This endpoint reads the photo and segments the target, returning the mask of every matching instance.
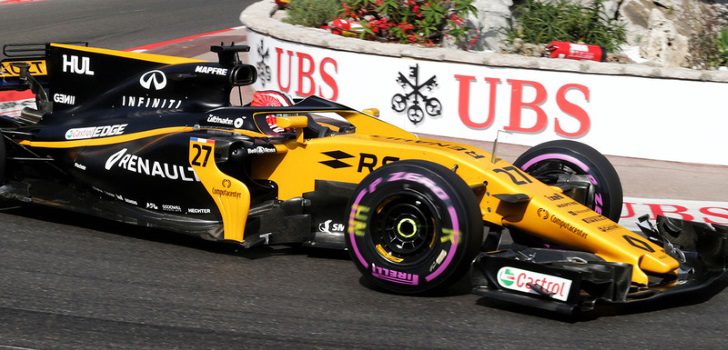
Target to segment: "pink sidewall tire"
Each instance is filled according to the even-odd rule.
[[[345,236],[347,246],[353,261],[369,284],[386,291],[404,294],[415,294],[446,289],[455,283],[466,273],[482,242],[483,232],[483,223],[476,196],[463,180],[452,171],[440,165],[420,160],[408,160],[389,164],[375,171],[364,179],[357,188],[350,204],[351,211]]]

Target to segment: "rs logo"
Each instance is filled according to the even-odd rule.
[[[145,73],[141,77],[139,81],[142,87],[148,90],[161,90],[165,88],[167,83],[167,79],[165,74],[161,71],[157,70],[153,70]]]

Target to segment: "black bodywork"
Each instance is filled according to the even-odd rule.
[[[42,45],[6,46],[6,52],[21,52],[4,62],[46,61],[47,74],[38,76],[28,74],[2,79],[1,90],[34,90],[38,109],[26,108],[18,119],[0,115],[0,126],[5,142],[4,186],[0,188],[0,197],[61,208],[125,222],[200,236],[206,239],[223,240],[220,212],[189,164],[187,150],[191,136],[216,140],[215,162],[222,171],[245,183],[251,193],[251,205],[245,237],[277,232],[245,242],[246,246],[262,243],[301,243],[343,249],[343,233],[318,232],[319,220],[311,213],[320,210],[320,216],[343,223],[350,185],[318,182],[315,191],[300,198],[284,202],[277,200],[277,184],[266,180],[254,180],[249,175],[255,159],[275,152],[275,145],[296,136],[292,134],[274,132],[266,121],[264,110],[274,114],[276,107],[231,106],[230,100],[231,89],[253,83],[256,78],[256,68],[238,61],[236,53],[248,50],[247,46],[216,46],[211,49],[219,55],[219,63],[201,62],[184,63],[130,59],[103,52],[78,51],[64,46]],[[159,134],[112,144],[88,147],[83,142],[93,142],[97,137],[132,134],[168,128],[186,128],[184,132]],[[286,108],[287,112],[318,110],[349,110],[349,108],[317,97],[311,97]],[[26,147],[22,142],[54,142],[79,141],[79,147],[49,148]],[[312,121],[305,131],[309,137],[324,136],[337,132]],[[351,131],[351,126],[339,121],[338,132]],[[232,128],[250,131],[250,135],[230,132]]]

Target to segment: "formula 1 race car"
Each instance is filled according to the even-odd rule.
[[[0,90],[33,90],[38,108],[26,108],[18,118],[0,116],[0,182],[0,197],[25,203],[61,208],[128,223],[201,236],[206,239],[231,242],[247,247],[288,244],[348,250],[354,263],[371,286],[391,292],[415,295],[448,288],[471,272],[474,294],[563,313],[592,310],[597,303],[626,304],[701,291],[723,283],[728,254],[728,228],[658,217],[656,227],[644,219],[642,233],[631,232],[617,224],[621,212],[622,190],[616,173],[605,157],[591,147],[572,141],[553,141],[534,147],[511,164],[486,151],[467,145],[422,138],[377,119],[375,109],[362,112],[314,96],[293,100],[278,92],[258,92],[247,106],[230,106],[231,89],[256,82],[256,68],[237,59],[247,46],[212,46],[220,61],[213,63],[185,58],[125,52],[67,44],[6,45]]]

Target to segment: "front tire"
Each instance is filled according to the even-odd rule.
[[[390,164],[380,168],[365,178],[354,192],[346,237],[347,246],[353,261],[363,275],[372,285],[391,292],[406,294],[414,294],[447,288],[459,280],[468,269],[482,242],[483,225],[477,199],[472,190],[455,173],[440,165],[420,160],[408,160]]]
[[[531,175],[543,182],[552,185],[559,185],[574,175],[586,177],[591,186],[581,198],[571,195],[576,200],[613,221],[618,222],[621,216],[623,196],[621,184],[617,172],[605,156],[595,149],[585,144],[569,140],[557,140],[540,144],[531,148],[517,158],[514,164]]]

